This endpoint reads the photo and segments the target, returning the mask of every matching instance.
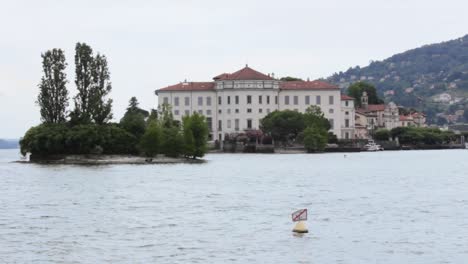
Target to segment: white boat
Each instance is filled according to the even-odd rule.
[[[374,142],[371,138],[369,141],[368,139],[368,142],[364,147],[365,150],[368,151],[379,151],[384,150],[383,147],[382,147]]]

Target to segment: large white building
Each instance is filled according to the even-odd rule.
[[[323,81],[282,81],[254,70],[247,66],[236,72],[230,74],[226,73],[214,77],[212,82],[183,82],[154,91],[158,97],[158,105],[167,104],[171,105],[175,120],[181,120],[183,116],[196,112],[204,115],[207,119],[211,132],[210,136],[212,140],[223,140],[226,133],[238,133],[247,130],[259,129],[261,119],[269,113],[276,110],[292,110],[303,112],[311,105],[318,105],[331,125],[331,131],[339,138],[354,138],[354,98],[340,95],[340,89],[336,86]]]

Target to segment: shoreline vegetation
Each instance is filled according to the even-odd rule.
[[[207,153],[208,126],[204,116],[194,113],[183,118],[182,122],[174,120],[170,106],[165,104],[159,109],[153,109],[149,111],[139,108],[138,99],[131,97],[126,113],[118,123],[112,123],[112,101],[109,97],[112,87],[106,56],[100,54],[94,55],[91,47],[84,43],[77,43],[75,50],[75,85],[78,92],[73,98],[75,108],[69,112],[69,94],[66,86],[68,82],[65,72],[67,66],[64,53],[61,49],[53,49],[42,54],[43,75],[39,84],[39,93],[37,102],[39,106],[42,123],[29,129],[20,141],[20,151],[23,156],[29,155],[29,162],[73,164],[119,164],[178,163],[183,162],[198,163],[203,161],[199,159]]]
[[[181,121],[174,119],[170,105],[164,104],[157,109],[145,110],[140,108],[137,98],[131,97],[127,110],[119,122],[112,122],[112,99],[108,97],[112,89],[109,69],[106,56],[99,53],[94,55],[92,48],[84,43],[77,43],[75,49],[75,83],[77,94],[73,97],[74,109],[69,110],[69,95],[67,87],[68,81],[65,72],[67,65],[64,52],[60,49],[49,50],[41,55],[43,75],[38,86],[39,94],[37,99],[42,123],[29,129],[20,141],[20,151],[23,156],[29,156],[29,162],[56,164],[147,164],[170,163],[199,163],[204,161],[200,159],[207,153],[210,128],[205,117],[195,112],[183,117]],[[360,152],[368,140],[357,139],[351,140],[337,140],[337,136],[330,132],[331,125],[318,106],[310,106],[304,113],[288,110],[270,112],[261,121],[260,130],[245,130],[239,133],[225,134],[223,142],[215,141],[213,151],[253,153],[313,153],[336,152]],[[373,132],[374,139],[388,150],[409,149],[433,149],[464,148],[464,139],[450,131],[442,131],[437,128],[420,128],[406,127],[390,130],[381,129]],[[366,87],[375,102],[379,101],[374,86]],[[354,96],[360,99],[361,88]]]

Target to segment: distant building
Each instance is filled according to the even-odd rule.
[[[413,112],[407,115],[400,115],[398,106],[395,103],[391,102],[387,104],[368,104],[368,97],[366,92],[364,92],[361,98],[361,108],[356,109],[355,118],[355,138],[369,138],[373,131],[383,128],[390,130],[397,127],[405,127],[409,126],[422,127],[426,126],[426,118],[423,113]]]
[[[276,110],[290,110],[305,112],[307,108],[313,105],[319,106],[331,125],[331,131],[339,138],[354,138],[354,103],[353,98],[341,96],[340,88],[336,86],[323,81],[293,81],[287,82],[276,79],[271,76],[259,72],[247,66],[233,73],[224,73],[214,77],[212,82],[183,82],[156,90],[159,105],[168,104],[172,106],[174,119],[181,120],[183,116],[196,112],[205,116],[209,126],[211,139],[222,141],[225,134],[238,133],[245,131],[260,129],[260,120],[268,114]]]

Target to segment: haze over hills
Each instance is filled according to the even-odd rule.
[[[0,139],[0,149],[14,149],[19,148],[19,144],[18,140],[8,139]]]
[[[328,80],[344,88],[357,81],[365,81],[375,85],[380,96],[385,98],[386,102],[393,101],[402,106],[417,108],[426,112],[429,120],[435,123],[442,116],[459,115],[448,121],[468,121],[463,116],[463,111],[468,108],[468,35],[460,38],[436,44],[427,45],[398,54],[382,61],[373,61],[367,66],[362,68],[358,66],[351,68],[346,71],[333,74]]]

